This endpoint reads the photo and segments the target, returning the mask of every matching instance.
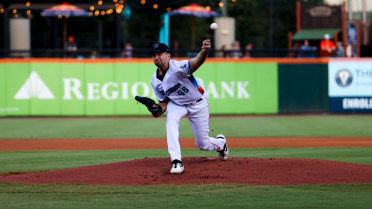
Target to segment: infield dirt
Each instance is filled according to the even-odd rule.
[[[372,166],[333,161],[313,159],[265,158],[230,158],[226,161],[221,161],[216,157],[201,157],[195,158],[187,157],[183,159],[185,167],[185,172],[181,174],[170,174],[169,170],[171,166],[169,158],[149,158],[137,160],[68,169],[37,173],[13,174],[0,176],[0,181],[34,183],[74,183],[97,184],[142,185],[163,184],[203,184],[230,183],[263,185],[324,184],[359,183],[372,183]],[[115,149],[166,149],[166,139],[57,139],[13,140],[1,140],[1,145],[0,151],[27,150],[92,150]],[[228,140],[230,148],[244,147],[248,148],[267,147],[355,147],[372,146],[372,137],[366,137],[301,137],[299,138],[233,138]],[[185,138],[180,140],[182,148],[196,148],[194,140],[190,138]]]
[[[308,184],[329,184],[352,183],[372,183],[372,166],[332,161],[311,159],[262,158],[231,158],[226,161],[221,161],[217,158],[198,157],[200,158],[184,158],[185,172],[181,174],[170,174],[169,171],[171,165],[168,158],[151,158],[100,165],[60,170],[40,173],[20,174],[0,176],[0,181],[20,182],[31,183],[74,183],[97,184],[132,185],[178,184],[203,184],[230,183],[260,185],[285,185]]]

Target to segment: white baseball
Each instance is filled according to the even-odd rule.
[[[212,23],[210,26],[211,30],[216,30],[218,28],[218,24],[216,23]]]

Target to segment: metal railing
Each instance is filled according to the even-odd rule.
[[[0,58],[121,58],[119,57],[125,58],[126,57],[123,49],[103,49],[101,50],[84,48],[86,49],[78,49],[75,51],[68,51],[61,49],[43,49],[21,50],[8,50],[0,49]],[[210,52],[209,57],[226,57],[237,58],[250,57],[254,58],[267,57],[319,57],[319,54],[317,50],[311,50],[303,51],[295,49],[254,49],[247,51],[243,50],[239,51],[225,51],[212,49]],[[177,50],[171,50],[171,57],[192,57],[196,56],[200,49],[191,49],[181,48]],[[136,58],[151,58],[151,55],[149,53],[149,49],[141,48],[134,48],[131,52],[131,57]],[[239,57],[235,57],[236,53]]]

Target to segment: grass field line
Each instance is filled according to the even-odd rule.
[[[129,149],[167,149],[167,143],[165,138],[146,138],[120,139],[113,138],[115,139],[0,139],[0,151],[25,151],[48,150],[106,150]],[[278,147],[372,147],[372,137],[243,137],[234,137],[232,138],[228,138],[228,146],[232,148],[255,148]],[[180,141],[182,148],[197,148],[195,144],[194,138],[181,138]]]

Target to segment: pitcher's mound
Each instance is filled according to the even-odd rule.
[[[83,167],[38,173],[20,174],[15,174],[0,176],[0,181],[35,183],[74,183],[97,184],[138,185],[171,184],[204,184],[227,183],[262,185],[283,185],[306,184],[327,184],[350,183],[372,183],[372,166],[324,160],[310,159],[257,158],[230,158],[226,161],[221,161],[217,158],[200,157],[196,158],[183,158],[185,169],[184,173],[180,174],[169,174],[171,166],[169,158],[152,158],[100,165]]]

